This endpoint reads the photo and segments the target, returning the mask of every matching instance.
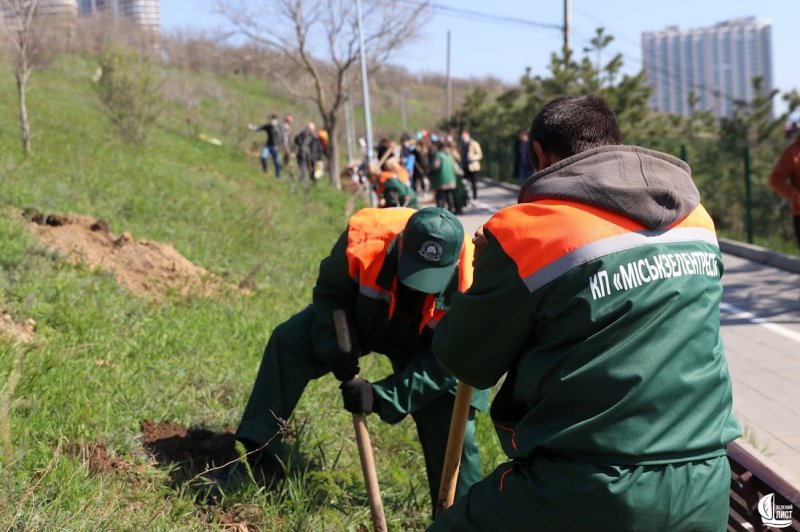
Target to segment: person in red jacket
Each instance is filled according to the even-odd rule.
[[[787,130],[787,137],[795,137],[795,141],[785,149],[778,160],[770,178],[770,185],[777,193],[786,198],[789,203],[793,220],[798,245],[800,249],[800,121],[795,121]]]

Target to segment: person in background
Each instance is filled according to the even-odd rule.
[[[794,225],[798,248],[800,248],[800,119],[790,123],[786,130],[786,138],[794,137],[794,141],[784,149],[775,166],[770,177],[770,185],[773,190],[788,201]]]
[[[419,208],[417,196],[412,188],[407,184],[397,178],[390,178],[383,182],[383,189],[382,200],[380,204],[381,207],[407,207],[415,209]]]
[[[329,152],[329,135],[326,129],[320,129],[317,135],[321,146],[323,156],[328,156]]]
[[[416,194],[410,195],[404,191],[409,188],[410,182],[409,177],[405,170],[397,161],[394,157],[390,157],[379,167],[375,162],[369,165],[369,171],[368,175],[371,188],[378,200],[378,206],[382,207],[386,206],[386,192],[385,188],[387,183],[397,182],[399,185],[393,184],[393,190],[395,194],[402,189],[403,195],[407,196],[407,202],[412,200],[416,203]],[[392,206],[413,206],[400,202]],[[418,208],[417,204],[412,207]]]
[[[410,177],[411,185],[412,188],[416,189],[415,177],[416,148],[411,138],[406,132],[401,137],[401,146],[400,155],[401,163]]]
[[[252,131],[263,131],[267,134],[265,144],[262,150],[260,159],[263,172],[267,174],[268,168],[267,163],[270,158],[272,158],[275,170],[276,178],[280,178],[281,166],[279,148],[282,144],[281,127],[278,123],[277,115],[273,112],[269,117],[268,122],[262,126],[258,127],[253,124],[248,124],[248,128]]]
[[[281,125],[281,149],[282,161],[284,169],[291,168],[293,151],[292,148],[292,140],[291,129],[294,118],[292,114],[287,114],[284,119]]]
[[[426,130],[417,134],[417,141],[415,147],[415,162],[412,182],[416,193],[421,194],[427,190],[430,186],[429,180],[430,176],[432,160],[434,155],[434,151],[429,133]]]
[[[382,138],[374,148],[376,157],[380,166],[382,166],[385,162],[391,158],[395,158],[399,156],[399,150],[395,142],[387,138]]]
[[[461,158],[461,154],[455,142],[449,142],[445,141],[445,149],[450,155],[454,162],[454,169],[456,176],[456,184],[453,195],[455,211],[453,212],[458,215],[463,214],[463,210],[469,203],[469,193],[465,184],[465,179],[464,164]]]
[[[299,133],[294,139],[294,143],[296,147],[296,154],[300,175],[300,180],[304,182],[307,178],[313,181],[315,178],[314,173],[317,162],[322,160],[323,154],[321,145],[316,133],[315,122],[309,122],[306,128]]]
[[[517,181],[521,186],[533,173],[530,161],[529,152],[529,141],[528,132],[524,130],[520,130],[517,135],[514,146],[514,174]]]
[[[456,203],[455,194],[457,174],[457,166],[444,141],[437,139],[434,143],[434,153],[432,159],[430,179],[431,188],[435,191],[435,200],[437,207],[445,208],[451,212],[456,213]]]
[[[727,529],[731,474],[725,446],[741,435],[732,411],[732,387],[720,334],[721,275],[723,264],[712,219],[704,209],[687,163],[664,153],[623,145],[616,117],[605,101],[596,96],[563,96],[544,105],[533,121],[530,136],[534,174],[520,190],[519,203],[496,212],[476,235],[475,280],[467,292],[457,295],[434,333],[433,350],[439,362],[463,382],[486,390],[505,377],[490,409],[498,438],[508,459],[441,515],[429,530],[654,531],[719,531]]]
[[[464,174],[464,178],[470,182],[472,190],[472,198],[477,200],[477,176],[481,169],[481,162],[483,158],[483,154],[480,144],[475,140],[471,138],[470,131],[466,129],[462,131],[460,139],[460,151],[462,167]]]
[[[410,177],[404,166],[394,157],[390,157],[382,164],[381,168],[384,179],[393,178],[398,179],[407,185],[410,185]]]

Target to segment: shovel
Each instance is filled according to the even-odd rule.
[[[352,414],[356,437],[370,510],[375,532],[386,532],[387,528],[376,471],[370,436],[367,429],[365,415],[354,413]],[[345,311],[338,309],[333,312],[333,316],[339,348],[346,353],[352,350],[351,339]]]
[[[473,390],[472,386],[459,381],[454,403],[449,432],[440,488],[435,512],[435,516],[439,516],[444,511],[452,505],[454,501],[466,427],[469,414],[471,397]]]

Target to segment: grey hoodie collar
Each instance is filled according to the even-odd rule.
[[[679,220],[696,208],[699,203],[699,193],[691,177],[691,170],[686,163],[670,155],[634,146],[616,145],[588,150],[565,159],[533,175],[522,185],[518,199],[519,204],[544,199],[559,199],[583,203],[630,218],[644,225],[651,230],[661,229]]]

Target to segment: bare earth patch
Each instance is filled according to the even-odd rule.
[[[147,240],[135,240],[129,232],[116,235],[110,232],[107,222],[80,215],[45,214],[27,208],[23,215],[30,222],[29,227],[42,243],[63,253],[67,261],[74,264],[80,264],[112,273],[118,282],[127,288],[132,294],[157,300],[168,291],[174,291],[182,296],[194,295],[211,296],[225,289],[237,290],[237,288],[219,279],[206,269],[196,266],[174,249],[171,245]]]
[[[185,469],[183,473],[184,479],[176,478],[177,482],[201,473],[209,468],[223,465],[237,458],[237,454],[234,447],[235,439],[232,431],[226,431],[219,433],[200,428],[188,428],[182,425],[168,422],[157,422],[150,420],[144,420],[140,423],[144,448],[151,453],[157,463],[165,466],[180,465]]]
[[[136,489],[143,489],[147,486],[152,484],[154,477],[148,474],[150,466],[145,464],[136,464],[121,456],[116,456],[109,452],[104,443],[100,442],[84,442],[68,444],[65,448],[65,454],[77,458],[84,463],[91,474],[121,479]]]
[[[32,319],[28,319],[23,322],[17,322],[10,313],[0,310],[0,334],[10,337],[14,340],[23,343],[27,343],[33,340],[34,336],[34,331],[35,321]]]
[[[130,474],[136,472],[136,468],[130,463],[120,458],[112,456],[107,450],[103,444],[97,443],[75,443],[66,448],[67,454],[78,458],[87,463],[89,471],[95,474],[118,473]]]

